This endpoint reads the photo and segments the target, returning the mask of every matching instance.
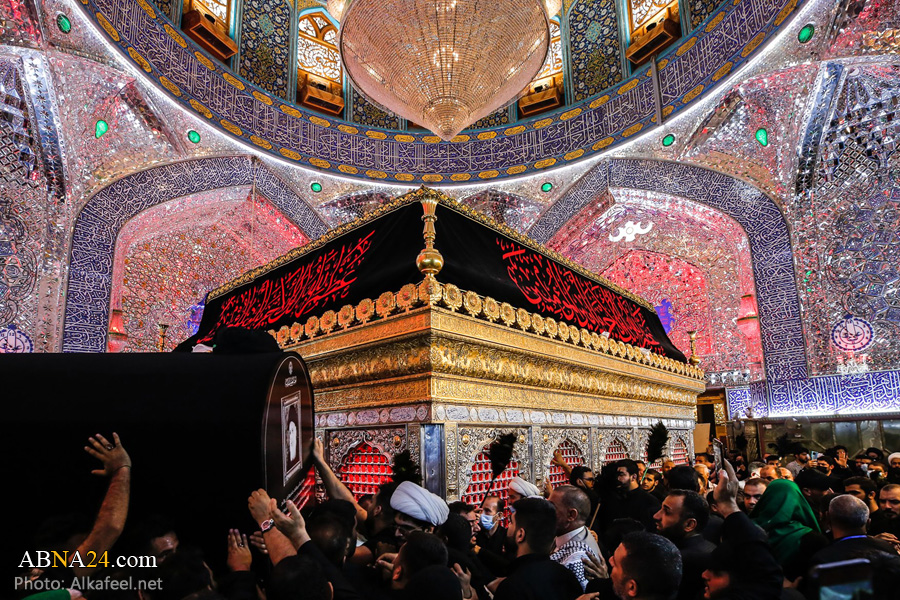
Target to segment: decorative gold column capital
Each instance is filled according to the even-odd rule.
[[[440,272],[444,263],[442,255],[438,250],[434,248],[434,241],[436,237],[435,223],[437,219],[435,214],[439,199],[435,196],[427,196],[421,201],[424,211],[422,219],[425,223],[423,234],[425,242],[425,247],[419,254],[416,259],[417,268],[425,275],[425,280],[430,282],[435,280],[435,275]]]
[[[696,354],[696,347],[697,331],[688,331],[690,342],[690,347],[691,355],[688,360],[691,365],[698,366],[701,360]]]

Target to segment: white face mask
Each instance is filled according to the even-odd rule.
[[[489,515],[483,514],[483,512],[480,516],[480,523],[482,528],[487,531],[491,530],[494,526],[494,517]]]

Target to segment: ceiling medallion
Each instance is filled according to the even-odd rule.
[[[328,11],[340,21],[339,50],[344,67],[354,86],[377,105],[431,131],[448,142],[467,126],[507,105],[540,72],[549,48],[549,17],[559,12],[561,0],[495,0],[491,2],[472,0],[328,0]]]

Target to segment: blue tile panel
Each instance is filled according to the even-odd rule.
[[[745,387],[726,389],[729,417],[741,416],[748,406],[753,406],[754,417],[767,417],[774,418],[805,415],[846,415],[871,413],[900,412],[900,371],[886,371],[849,375],[835,375],[772,383],[761,382]]]
[[[281,98],[287,98],[290,63],[290,27],[292,12],[290,4],[284,0],[244,0],[240,42],[240,65],[239,74],[264,90]]]
[[[623,71],[620,57],[622,52],[619,36],[615,0],[578,0],[568,13],[569,41],[574,98],[576,102],[595,96],[623,80]]]
[[[398,129],[401,123],[398,116],[387,113],[368,100],[359,92],[351,86],[350,93],[350,120],[357,124],[373,127],[388,129]]]
[[[723,0],[689,0],[690,16],[690,29],[693,30],[703,23],[723,2]]]

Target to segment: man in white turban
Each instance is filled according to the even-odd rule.
[[[509,498],[509,504],[511,505],[521,499],[531,497],[536,497],[541,498],[542,496],[539,489],[533,484],[519,477],[516,477],[510,481],[508,490]]]
[[[889,468],[900,468],[900,452],[894,452],[888,456],[888,460],[887,460]]]
[[[433,532],[434,528],[441,525],[446,521],[449,514],[449,508],[446,502],[438,496],[411,482],[403,481],[397,488],[391,497],[390,504],[395,512],[394,521],[398,535],[403,538],[412,531],[421,530],[429,533]]]

